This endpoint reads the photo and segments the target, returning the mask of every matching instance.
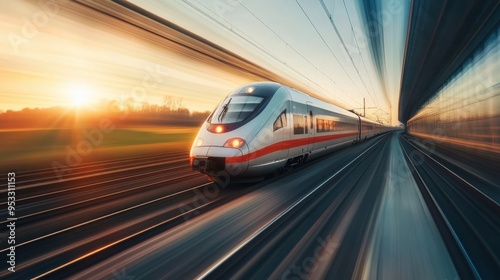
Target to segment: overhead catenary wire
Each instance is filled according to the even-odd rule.
[[[262,24],[276,36],[296,53],[306,61],[324,76],[332,82],[345,94],[347,94],[346,93],[331,77],[327,75],[317,67],[308,59],[302,54],[294,48],[285,40],[270,27],[264,22],[254,13],[249,9],[242,3],[239,4],[259,21]],[[360,102],[353,99],[348,95],[346,95],[356,102]]]
[[[279,62],[280,64],[284,65],[292,71],[306,79],[312,83],[318,85],[313,81],[309,78],[290,66],[284,61],[280,59],[271,53],[264,47],[254,40],[251,40],[251,37],[246,34],[242,31],[236,27],[232,26],[230,28],[221,23],[221,22],[205,11],[210,11],[210,9],[202,3],[198,1],[195,1],[206,9],[201,9],[189,1],[183,0],[184,3],[214,22],[217,23],[248,43]],[[223,17],[222,19],[227,22]],[[240,35],[243,34],[244,36]]]
[[[352,34],[354,38],[355,43],[362,61],[363,67],[367,76],[368,76],[368,80],[373,93],[374,92],[375,92],[371,78],[371,77],[368,72],[364,58],[364,57],[361,52],[357,38],[355,33],[354,30],[351,18],[349,11],[345,2],[345,0],[343,0],[344,9],[346,12],[351,29]],[[378,106],[376,107],[380,107],[376,101],[378,99],[375,99],[375,104]]]
[[[199,1],[195,0],[198,4],[205,9],[201,9],[189,1],[183,0],[184,3],[193,9],[202,14],[209,19],[216,23],[217,23],[251,45],[258,49],[289,69],[323,90],[328,93],[332,92],[312,80],[308,77],[297,70],[273,54],[255,40],[251,40],[251,37],[236,27],[232,26],[230,28],[205,11],[210,11],[209,7],[208,7]],[[315,66],[295,49],[282,38],[279,36],[277,37],[281,40],[295,52],[305,59],[307,62],[328,79],[334,83],[344,94],[352,99],[338,84],[327,75]],[[337,96],[332,95],[336,100],[346,105],[350,103],[343,100],[339,100]],[[250,13],[259,21],[264,24],[254,13]],[[248,11],[250,10],[245,7],[242,3],[238,3]],[[227,20],[220,16],[218,17],[230,24]],[[276,35],[278,35],[266,25],[265,26],[269,29]],[[359,104],[358,100],[353,99],[353,101]]]
[[[324,11],[328,18],[330,23],[339,39],[342,45],[352,64],[369,97],[378,106],[377,102],[374,100],[363,79],[362,78],[360,73],[349,51],[346,46],[344,41],[333,20],[332,16],[328,10],[323,0],[319,0]],[[298,0],[295,1],[301,6],[300,5],[298,1]],[[358,50],[359,52],[359,48],[358,46]],[[352,29],[352,24],[351,27]]]
[[[298,1],[298,0],[295,1],[312,26],[321,39],[332,55],[338,63],[342,69],[347,75],[358,91],[362,92],[361,91],[357,85],[357,84],[345,68],[340,62],[337,57],[332,50],[324,38],[314,24],[303,8]],[[353,99],[350,95],[349,97],[352,99]],[[359,103],[356,101],[355,101],[355,102]]]

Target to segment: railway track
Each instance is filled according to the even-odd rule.
[[[293,220],[299,220],[300,216],[300,209],[305,209],[311,204],[315,205],[319,196],[324,196],[325,188],[332,187],[334,179],[336,179],[347,169],[356,162],[366,158],[364,155],[368,153],[381,142],[385,138],[381,138],[367,149],[314,188],[258,230],[237,246],[230,252],[217,261],[195,278],[200,279],[215,279],[231,277],[245,277],[245,273],[240,272],[247,264],[248,258],[252,258],[252,253],[256,253],[253,249],[264,247],[263,243],[270,242],[269,240],[276,236],[273,232],[284,225],[293,224]],[[330,206],[337,206],[342,203],[351,190],[346,189],[341,195],[337,197],[337,203],[330,203]],[[344,226],[341,227],[342,233],[337,233],[339,239],[347,231],[344,220]],[[355,208],[348,208],[344,213],[351,213],[351,215],[344,215],[344,217],[351,217]],[[361,202],[358,198],[357,203],[351,204],[358,207]],[[334,213],[333,208],[325,213]],[[253,264],[259,261],[253,260]],[[245,270],[251,270],[248,266]],[[252,269],[252,273],[257,272]],[[257,275],[253,274],[254,278]]]
[[[451,170],[427,153],[409,141],[405,137],[400,136],[406,159],[409,163],[427,204],[452,256],[453,260],[463,279],[493,279],[500,274],[500,246],[497,240],[500,235],[500,209],[498,203],[492,199],[475,186],[455,172]]]
[[[186,152],[88,164],[75,171],[75,177],[55,185],[50,170],[36,170],[45,177],[18,192],[17,239],[16,255],[20,261],[16,266],[16,277],[37,279],[90,278],[105,279],[126,269],[127,275],[155,278],[197,278],[201,279],[224,278],[312,278],[351,277],[360,278],[371,275],[367,266],[376,254],[388,252],[374,247],[386,223],[380,223],[382,209],[393,206],[387,204],[389,169],[393,162],[396,135],[387,134],[340,151],[274,178],[258,183],[220,188],[189,168]],[[421,152],[403,139],[397,138],[407,158],[426,204],[441,235],[427,246],[434,247],[436,242],[444,242],[443,249],[451,256],[460,278],[487,279],[496,271],[496,245],[492,239],[498,227],[497,205],[461,179],[430,159],[418,164],[409,156]],[[443,186],[451,189],[441,190],[429,182],[437,176]],[[20,174],[17,182],[20,188],[24,179],[31,180],[28,173]],[[400,235],[400,245],[412,238]],[[464,213],[464,202],[473,210]],[[395,224],[396,234],[406,234],[411,231],[399,231]],[[0,271],[0,277],[6,277],[9,271]],[[0,253],[6,254],[7,247],[2,247]],[[91,172],[100,168],[108,168],[101,172]],[[412,259],[410,266],[420,262]],[[453,270],[447,274],[453,279]],[[394,221],[389,215],[386,221]]]
[[[170,229],[153,237],[146,242],[135,244],[100,263],[95,264],[73,275],[77,279],[84,279],[91,275],[98,278],[104,278],[112,271],[121,271],[121,266],[129,267],[123,264],[113,265],[115,259],[135,255],[135,251],[150,251],[159,246],[166,249],[164,256],[156,255],[154,263],[168,261],[173,262],[160,267],[170,267],[170,271],[153,272],[142,266],[138,267],[139,271],[145,269],[147,273],[135,272],[131,275],[142,275],[146,277],[157,278],[179,277],[192,278],[203,272],[199,269],[212,267],[214,271],[209,271],[207,275],[213,275],[217,269],[213,262],[217,260],[212,257],[220,253],[218,249],[208,249],[207,244],[219,244],[220,249],[225,248],[232,248],[220,257],[221,263],[231,262],[232,256],[224,258],[231,251],[239,252],[239,248],[245,251],[244,239],[239,245],[233,242],[247,236],[252,236],[251,229],[255,227],[257,239],[292,214],[297,209],[302,207],[306,201],[314,202],[318,196],[323,196],[323,190],[331,186],[338,177],[345,177],[345,171],[353,165],[359,164],[367,153],[375,153],[373,147],[377,147],[383,142],[381,137],[376,144],[368,142],[356,147],[358,154],[354,160],[347,149],[343,151],[343,155],[336,160],[340,165],[333,167],[335,174],[322,175],[322,184],[318,183],[318,188],[313,191],[309,190],[304,194],[300,189],[284,197],[285,201],[277,205],[259,203],[261,194],[271,195],[275,186],[284,186],[280,181],[295,180],[291,178],[300,178],[303,173],[322,165],[321,160],[312,162],[302,168],[295,169],[275,178],[257,184],[243,186],[243,188],[231,186],[235,191],[234,196],[228,195],[224,201],[202,214],[198,215],[188,224]],[[335,219],[340,219],[344,229],[339,234],[339,239],[347,231],[350,223],[349,219],[357,210],[362,201],[361,197],[372,197],[366,194],[370,188],[367,185],[353,193],[349,188],[332,188],[333,192],[329,195],[340,196],[335,200],[339,203],[332,206],[330,200],[318,199],[326,207],[336,207],[342,204],[341,211],[336,212]],[[219,226],[212,228],[211,223],[220,224],[214,220],[233,218],[230,217],[235,217],[238,224],[243,227],[244,231],[238,230],[234,224],[232,230],[239,233],[221,243],[214,240],[202,240],[213,236],[224,240],[224,234],[219,236],[216,232],[222,230],[231,224],[231,222],[224,222]],[[246,208],[248,203],[261,205],[260,209],[251,207],[249,209],[267,212],[267,215],[260,216],[245,226],[245,214],[236,208]],[[184,254],[193,255],[204,254],[195,263],[182,262]],[[198,228],[195,232],[179,233],[191,227]],[[196,242],[183,243],[183,238],[195,238]],[[136,260],[140,262],[151,263],[146,256]],[[190,254],[183,248],[199,248]],[[175,243],[165,247],[160,243],[169,242]],[[211,254],[202,253],[207,249],[211,250]],[[343,202],[346,196],[349,196],[349,202]],[[106,267],[97,271],[93,267],[101,267]],[[237,212],[243,214],[240,218],[236,217]],[[142,248],[146,243],[153,247]],[[195,235],[204,236],[198,240]],[[56,273],[50,276],[64,275]],[[260,227],[255,226],[265,221]],[[248,215],[254,215],[251,210]],[[365,150],[369,145],[371,149]],[[363,195],[358,197],[360,191]],[[366,164],[364,169],[369,169]],[[175,238],[180,234],[180,239]],[[250,246],[254,241],[249,241]],[[349,172],[355,172],[354,168]],[[182,251],[176,253],[177,249]],[[371,188],[372,193],[375,188]],[[354,205],[350,201],[355,201]],[[272,212],[274,216],[270,218]],[[65,271],[63,267],[61,271]]]
[[[210,205],[214,204],[219,200],[212,200],[180,213],[164,216],[165,211],[158,211],[141,218],[138,220],[144,220],[150,216],[162,216],[161,219],[147,226],[136,227],[137,230],[130,234],[121,237],[115,236],[109,243],[100,245],[96,248],[86,253],[67,262],[63,263],[52,269],[34,277],[33,279],[41,279],[45,277],[55,277],[57,278],[67,276],[69,271],[73,271],[80,267],[84,267],[92,263],[97,259],[100,259],[113,253],[115,248],[135,238],[134,242],[139,242],[145,239],[141,239],[141,235],[150,236],[150,234],[161,227],[163,231],[169,227],[162,227],[171,223],[182,222],[183,218],[190,215],[194,212],[202,212],[204,208],[208,208]],[[44,238],[61,233],[65,231],[73,230],[77,230],[82,227],[99,221],[104,219],[113,218],[118,215],[155,203],[160,202],[180,196],[203,188],[213,183],[206,183],[185,190],[180,192],[169,195],[127,208],[102,217],[87,221],[69,228],[66,228],[62,231],[53,233],[48,236],[44,236],[30,242],[38,241]],[[129,224],[120,228],[121,229],[131,228]],[[88,238],[84,241],[90,242],[94,237]],[[66,247],[66,250],[71,249]]]
[[[27,171],[20,171],[16,172],[16,178],[24,184],[17,189],[21,190],[35,188],[39,186],[45,186],[49,185],[53,188],[58,188],[66,182],[95,177],[107,174],[114,174],[133,171],[143,169],[145,163],[150,167],[156,167],[161,168],[166,164],[176,162],[186,162],[186,152],[181,153],[176,153],[165,155],[158,155],[143,157],[136,157],[128,159],[111,160],[95,162],[96,163],[83,163],[74,167],[70,175],[66,177],[60,178],[56,175],[53,168],[43,168]],[[1,184],[0,193],[5,192],[5,184]]]
[[[17,275],[24,275],[34,277],[42,271],[54,273],[60,269],[65,268],[78,262],[82,263],[98,253],[103,254],[105,250],[139,236],[143,233],[177,221],[194,211],[201,211],[218,200],[208,200],[183,213],[178,211],[178,203],[182,202],[186,203],[193,197],[192,193],[210,185],[203,176],[190,171],[186,159],[188,155],[184,152],[165,155],[99,162],[78,166],[72,177],[57,184],[53,183],[54,175],[52,170],[46,169],[34,170],[32,176],[29,171],[15,173],[18,184],[17,193],[16,222],[17,242],[16,247],[17,255],[24,260],[17,265]],[[5,253],[9,247],[3,247],[0,252]],[[57,242],[70,239],[71,243]],[[0,276],[5,276],[6,272],[2,271]],[[134,215],[138,219],[130,220]]]

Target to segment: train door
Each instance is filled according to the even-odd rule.
[[[311,152],[313,150],[314,142],[315,131],[314,118],[314,114],[313,109],[312,102],[306,102],[307,117],[306,126],[306,132],[308,135],[308,139],[307,152]]]
[[[358,114],[358,136],[356,141],[361,141],[362,125],[360,116]]]
[[[297,156],[301,158],[304,154],[308,153],[309,139],[309,114],[307,110],[307,104],[299,102],[294,102],[291,109],[292,131],[290,138],[292,144],[289,150],[289,157],[294,158],[295,161]]]

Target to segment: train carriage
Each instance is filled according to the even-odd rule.
[[[375,122],[364,119],[353,113],[327,103],[291,88],[273,82],[259,82],[242,86],[231,93],[221,102],[203,124],[191,148],[190,161],[193,169],[208,175],[213,180],[225,182],[248,178],[262,177],[272,173],[278,174],[290,168],[300,165],[308,160],[340,148],[374,136],[386,130]]]

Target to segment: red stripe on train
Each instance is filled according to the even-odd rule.
[[[323,136],[318,136],[311,138],[304,138],[284,141],[276,143],[255,151],[245,155],[232,157],[227,157],[225,161],[227,163],[239,163],[244,162],[264,156],[271,153],[287,149],[298,147],[321,142],[352,136],[358,135],[358,131],[353,133],[348,133],[331,135]]]

